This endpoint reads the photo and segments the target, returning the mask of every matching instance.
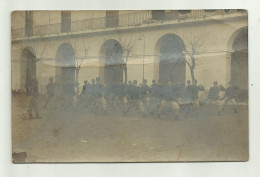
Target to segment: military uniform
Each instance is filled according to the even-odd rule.
[[[115,90],[115,84],[107,84],[106,87],[105,91],[105,95],[106,101],[108,106],[112,106],[110,107],[113,108],[115,101],[115,93],[114,88]]]
[[[89,106],[89,102],[90,94],[89,95],[90,90],[90,86],[87,81],[84,81],[84,83],[81,94],[78,101],[77,106],[81,106],[81,108],[87,108]]]
[[[124,115],[131,109],[137,105],[138,109],[143,113],[144,116],[144,107],[142,101],[140,99],[140,87],[137,86],[137,81],[134,81],[132,86],[131,84],[127,89],[127,91],[129,99],[126,111],[125,110]]]
[[[31,79],[29,83],[28,89],[29,101],[28,109],[27,111],[30,119],[34,118],[33,117],[33,111],[35,114],[35,118],[40,118],[38,110],[39,105],[38,102],[38,97],[39,93],[38,88],[38,83],[36,79],[35,77],[35,79]]]
[[[194,82],[193,80],[193,84],[188,87],[190,88],[186,88],[186,95],[188,94],[189,100],[190,101],[186,110],[185,117],[186,117],[190,114],[192,110],[196,112],[192,112],[197,114],[197,116],[199,115],[200,105],[201,105],[198,94],[200,92],[198,91],[203,91],[205,90],[203,86],[201,85],[198,86],[197,83],[196,79]],[[187,91],[187,89],[188,89],[190,90]]]
[[[225,101],[224,102],[220,107],[219,115],[220,113],[221,115],[223,111],[226,106],[229,102],[234,103],[236,103],[236,99],[235,101],[238,91],[239,91],[239,87],[235,85],[231,85],[233,84],[231,82],[230,85],[226,90],[224,97],[221,99]],[[234,109],[234,112],[237,112],[236,106]]]
[[[188,79],[186,88],[185,93],[185,103],[191,103],[192,101],[192,95],[191,97],[192,93],[192,85],[190,85],[190,79],[189,81]]]
[[[50,80],[50,82],[47,86],[47,97],[46,102],[44,108],[46,108],[50,101],[51,100],[52,100],[55,95],[55,86],[53,82],[53,78],[48,79]]]
[[[203,102],[207,104],[212,104],[217,106],[218,107],[218,111],[220,112],[223,104],[222,104],[220,100],[219,95],[221,91],[225,91],[225,88],[224,87],[220,85],[218,87],[218,82],[216,81],[213,82],[214,86],[210,88],[207,99]]]
[[[150,101],[148,107],[148,113],[158,113],[158,110],[160,105],[161,97],[160,92],[160,88],[159,84],[157,84],[155,80],[151,81],[153,82],[151,86],[150,87],[150,94],[149,92]]]
[[[107,110],[107,105],[105,97],[105,87],[104,85],[99,83],[99,78],[97,78],[97,84],[94,85],[94,95],[96,102],[95,108],[98,109],[99,107],[100,105],[101,107],[103,112],[105,113]],[[98,111],[97,109],[96,111]]]
[[[127,103],[128,101],[126,95],[126,85],[121,83],[118,83],[114,85],[113,90],[114,100],[113,98],[114,102],[113,105],[117,107],[118,108],[119,106],[120,110],[121,108],[123,112],[127,110]]]
[[[64,95],[63,93],[64,99],[64,107],[63,105],[64,110],[67,110],[73,108],[74,104],[74,84],[68,83],[66,83],[66,85],[65,83],[63,87],[64,91]]]
[[[96,84],[95,83],[95,79],[92,79],[91,83],[88,88],[89,88],[87,91],[88,95],[89,93],[88,105],[88,109],[92,110],[92,108],[93,110],[96,104],[95,91]]]
[[[145,113],[149,112],[148,111],[148,109],[150,102],[151,98],[149,96],[150,92],[150,88],[147,84],[147,80],[144,80],[144,83],[140,85],[140,90],[139,88],[140,92],[140,100],[142,103],[143,104]]]
[[[172,83],[168,83],[168,85],[167,85],[162,86],[162,90],[161,94],[162,98],[158,111],[158,117],[159,119],[161,115],[164,110],[168,107],[170,108],[170,111],[175,119],[178,119],[178,114],[180,109],[179,105],[177,101],[177,96],[175,91],[174,90],[174,85]]]
[[[219,95],[220,91],[225,91],[225,88],[224,87],[220,85],[221,86],[218,86],[216,80],[214,83],[214,86],[210,88],[208,96],[208,100],[210,100],[212,102],[217,102],[219,99]]]
[[[203,91],[205,90],[203,86],[199,85],[199,86],[193,84],[192,86],[191,84],[191,97],[192,103],[194,108],[199,108],[200,104],[200,102],[198,98],[198,95],[199,91]]]

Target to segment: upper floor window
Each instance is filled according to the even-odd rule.
[[[32,36],[33,34],[33,18],[32,11],[26,11],[25,17],[26,15],[25,20],[25,35],[28,36]]]
[[[118,26],[119,16],[119,11],[106,11],[106,27],[114,27]]]
[[[69,11],[63,11],[61,14],[61,32],[70,32],[71,30],[71,12]]]
[[[165,11],[163,10],[152,10],[152,18],[153,20],[164,21],[165,17]]]

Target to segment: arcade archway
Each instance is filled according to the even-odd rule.
[[[123,83],[123,73],[125,65],[123,59],[123,49],[121,45],[118,41],[111,39],[106,41],[105,42],[101,49],[101,54],[104,58],[104,83],[107,84],[119,83]]]
[[[29,91],[29,86],[30,82],[32,79],[36,79],[36,61],[37,63],[35,52],[33,48],[31,47],[27,47],[23,49],[21,56],[21,87],[26,89],[27,95]]]
[[[66,43],[63,43],[58,49],[56,55],[56,77],[56,81],[59,85],[63,92],[67,94],[74,94],[75,92],[75,53],[73,48],[70,44]]]
[[[234,51],[231,56],[231,81],[240,88],[243,89],[248,89],[248,29],[246,28],[242,28],[236,36],[233,42],[232,48]]]
[[[167,34],[163,36],[162,36],[157,43],[156,48],[156,52],[158,56],[159,54],[159,82],[165,84],[170,80],[174,83],[178,82],[185,83],[186,73],[186,69],[185,56],[183,53],[184,49],[185,51],[185,47],[184,43],[180,37],[174,34]]]

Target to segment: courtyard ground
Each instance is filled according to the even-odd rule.
[[[16,95],[12,99],[12,107],[13,111],[12,120],[12,152],[27,152],[26,162],[149,162],[172,161],[241,161],[248,160],[248,111],[247,106],[239,106],[238,113],[234,113],[230,106],[226,109],[223,116],[217,116],[214,111],[207,111],[211,113],[201,117],[182,117],[178,122],[168,117],[164,116],[159,119],[154,116],[141,117],[136,114],[130,114],[124,117],[117,114],[113,114],[99,115],[89,114],[84,110],[75,110],[71,109],[59,110],[55,110],[44,109],[40,110],[41,119],[28,119],[26,111],[27,99]]]

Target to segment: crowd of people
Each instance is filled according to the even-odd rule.
[[[80,94],[69,94],[63,90],[62,92],[56,93],[58,89],[52,78],[50,78],[50,82],[47,86],[47,95],[44,107],[45,108],[51,107],[51,103],[66,109],[69,108],[82,109],[93,113],[106,114],[112,112],[118,112],[124,116],[133,112],[139,112],[144,117],[152,114],[159,118],[164,114],[167,114],[177,120],[179,119],[179,111],[184,109],[185,117],[187,117],[191,114],[199,114],[200,110],[203,105],[216,105],[218,111],[218,115],[222,115],[225,108],[228,102],[236,103],[239,88],[230,81],[229,85],[226,89],[216,81],[213,84],[208,93],[207,98],[203,100],[199,99],[199,91],[205,91],[205,89],[202,85],[198,85],[196,79],[192,82],[188,79],[187,85],[180,83],[174,83],[170,80],[165,84],[157,83],[155,79],[150,86],[147,84],[147,80],[144,79],[142,83],[138,85],[137,80],[129,81],[127,84],[121,83],[106,84],[108,85],[100,84],[100,78],[92,79],[90,84],[87,80],[84,83],[82,91]],[[220,92],[225,92],[224,96],[220,97]],[[28,112],[30,117],[32,109]],[[234,111],[237,112],[237,111],[234,107]]]

